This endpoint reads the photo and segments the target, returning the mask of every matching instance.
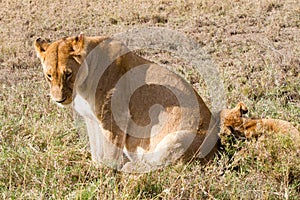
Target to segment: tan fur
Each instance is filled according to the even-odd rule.
[[[188,93],[186,83],[176,75],[160,69],[153,63],[131,52],[127,53],[116,58],[103,73],[95,86],[95,95],[90,95],[93,87],[92,79],[97,78],[97,73],[89,73],[85,70],[93,71],[98,69],[86,69],[82,67],[84,61],[93,49],[111,39],[107,37],[86,37],[81,34],[75,37],[67,37],[51,43],[38,39],[34,43],[37,54],[41,61],[46,79],[49,83],[51,98],[61,105],[67,105],[71,103],[75,95],[83,99],[84,104],[77,106],[80,113],[85,116],[93,158],[98,161],[118,162],[111,164],[119,168],[132,164],[136,166],[136,155],[131,155],[126,159],[122,152],[139,153],[146,160],[154,163],[158,161],[145,155],[150,152],[160,152],[162,159],[168,159],[172,157],[172,153],[178,146],[183,145],[185,140],[189,140],[192,134],[187,133],[181,134],[176,133],[184,111],[191,114],[191,119],[195,111],[193,107],[180,107],[177,98],[172,96],[172,92],[165,88],[149,84],[139,88],[133,93],[129,103],[129,108],[132,120],[140,126],[147,126],[157,119],[158,115],[162,117],[161,113],[166,113],[171,116],[165,125],[157,135],[151,136],[149,131],[145,133],[145,138],[135,137],[122,131],[114,119],[112,108],[112,96],[116,91],[116,84],[124,74],[133,69],[144,64],[149,64],[146,77],[151,80],[174,79],[178,81],[178,89]],[[243,103],[239,103],[234,109],[226,109],[220,112],[221,126],[221,133],[230,134],[237,132],[247,138],[257,136],[266,131],[288,133],[292,135],[299,141],[299,131],[288,122],[274,119],[250,119],[242,116],[249,111]],[[192,138],[192,142],[183,155],[183,159],[191,159],[196,155],[207,161],[219,147],[214,135],[207,137],[206,141],[213,143],[212,147],[203,146],[210,124],[216,123],[219,119],[214,119],[209,110],[199,95],[194,91],[199,106],[200,120],[196,126],[195,130],[190,130],[197,135]],[[112,58],[126,48],[121,44],[112,40],[107,46],[103,46],[107,57]],[[165,108],[164,112],[151,110],[153,104],[160,104]],[[76,94],[74,93],[75,79],[77,83]],[[94,134],[92,130],[97,130],[101,135]],[[92,108],[91,112],[86,112],[86,108]],[[153,114],[151,120],[148,111]],[[80,70],[80,76],[76,77]],[[214,127],[216,133],[218,127]],[[80,111],[81,107],[85,108]]]
[[[48,42],[39,38],[35,41],[34,46],[38,56],[40,59],[43,66],[43,71],[46,79],[50,85],[50,93],[53,100],[64,105],[70,104],[72,101],[72,94],[75,78],[81,64],[89,51],[93,49],[100,42],[107,38],[105,37],[85,38],[85,42],[83,45],[83,35],[79,35],[81,36],[65,38],[59,40],[52,43],[48,43]]]
[[[90,105],[95,104],[95,109],[92,115],[96,116],[99,126],[108,142],[113,144],[120,149],[125,149],[130,152],[151,152],[158,151],[162,148],[167,148],[165,157],[171,156],[169,155],[180,142],[176,140],[184,140],[185,135],[168,135],[174,133],[177,129],[182,113],[177,100],[169,91],[162,87],[151,85],[146,85],[140,88],[138,92],[133,93],[129,106],[133,120],[139,125],[144,126],[151,122],[147,112],[153,104],[157,103],[165,107],[165,112],[171,115],[168,122],[158,134],[151,137],[139,138],[126,134],[121,130],[113,119],[111,107],[111,99],[112,95],[115,91],[115,84],[125,73],[134,68],[143,64],[150,64],[148,76],[154,80],[159,79],[157,74],[164,75],[164,71],[155,71],[156,65],[146,60],[131,52],[129,52],[115,59],[115,60],[104,73],[98,83],[94,101],[90,96],[86,95],[90,88],[88,78],[82,78],[82,82],[77,91]],[[72,103],[73,90],[75,78],[84,60],[91,51],[98,45],[100,45],[109,38],[105,37],[88,37],[81,35],[75,37],[69,37],[61,39],[52,43],[48,43],[40,39],[36,40],[34,45],[38,56],[42,63],[45,76],[50,85],[50,93],[52,98],[59,104],[66,105]],[[199,95],[195,92],[201,114],[199,124],[195,130],[196,136],[187,150],[182,157],[188,159],[192,158],[198,151],[207,133],[211,119],[211,113]],[[92,138],[96,135],[90,135],[90,140],[92,153],[97,161],[122,158],[119,151],[108,152],[105,148],[110,147],[103,145],[103,150],[97,153],[97,145]],[[107,55],[111,55],[123,48],[117,43],[111,43],[112,45],[107,48]],[[212,156],[217,149],[217,142],[213,148],[209,150],[204,157],[205,160]],[[88,126],[97,128],[92,116],[90,119],[86,119]],[[181,84],[181,80],[175,75],[168,75],[168,78],[178,79]],[[118,167],[126,162],[124,160],[117,163]],[[183,81],[180,89],[186,90]],[[189,108],[185,108],[187,112],[194,112]],[[92,76],[91,74],[86,76]]]
[[[235,132],[241,135],[247,137],[245,138],[257,137],[264,133],[281,133],[290,135],[297,145],[300,141],[300,134],[298,130],[289,122],[283,120],[275,119],[257,119],[247,118],[242,115],[245,114],[249,111],[243,102],[239,102],[235,108],[231,109],[224,109],[221,113],[221,133],[229,135]]]

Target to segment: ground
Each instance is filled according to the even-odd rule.
[[[111,169],[96,166],[91,160],[84,132],[74,121],[72,110],[59,108],[48,97],[49,88],[43,76],[40,64],[35,54],[32,44],[37,37],[49,38],[53,40],[69,35],[76,35],[82,31],[87,35],[113,35],[132,28],[149,27],[166,27],[183,33],[196,40],[209,55],[218,68],[225,90],[227,107],[232,107],[239,101],[244,101],[249,108],[251,116],[279,118],[292,122],[299,130],[300,124],[300,2],[293,0],[282,1],[276,0],[250,1],[246,0],[224,1],[205,0],[191,1],[180,1],[162,0],[153,2],[144,0],[136,1],[51,1],[0,1],[0,88],[0,191],[0,199],[230,199],[300,199],[300,163],[298,154],[289,138],[280,135],[247,141],[230,137],[214,160],[205,165],[195,162],[184,165],[180,164],[147,174],[135,175],[115,173]],[[168,64],[180,67],[187,65],[165,52],[147,52],[145,56],[161,64]],[[199,76],[188,72],[183,68],[183,75],[195,86],[209,106],[211,98],[206,95],[205,88]]]

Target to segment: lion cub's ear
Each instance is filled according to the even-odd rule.
[[[246,114],[248,112],[248,108],[247,107],[243,102],[239,102],[236,107],[240,112],[242,117],[243,114]]]
[[[49,42],[40,38],[37,38],[34,43],[34,45],[37,55],[41,60],[45,51],[46,51],[50,44]]]

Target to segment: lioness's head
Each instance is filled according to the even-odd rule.
[[[61,105],[66,105],[72,103],[72,93],[76,75],[85,57],[85,38],[83,34],[78,35],[80,36],[72,37],[67,37],[51,43],[48,42],[39,38],[34,42],[34,46],[38,56],[41,61],[43,67],[43,71],[46,79],[50,85],[50,94],[52,98],[56,102]]]

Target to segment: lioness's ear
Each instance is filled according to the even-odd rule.
[[[34,43],[34,45],[37,55],[40,59],[43,57],[43,53],[46,51],[50,44],[47,41],[40,38],[37,38]]]
[[[75,37],[73,41],[71,42],[72,46],[74,53],[73,51],[73,55],[81,55],[84,48],[85,37],[83,33],[80,33],[79,35]]]

